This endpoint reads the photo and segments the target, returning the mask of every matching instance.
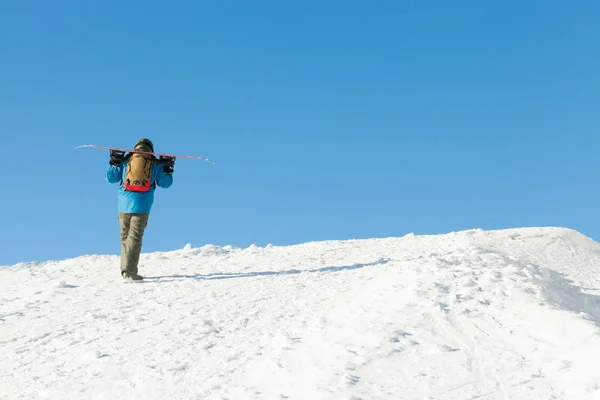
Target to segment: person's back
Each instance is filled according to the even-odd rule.
[[[143,236],[153,204],[156,187],[169,188],[173,182],[174,157],[162,157],[158,160],[153,154],[131,153],[126,156],[121,152],[111,151],[111,158],[106,175],[107,181],[111,183],[119,183],[118,196],[118,211],[121,230],[121,274],[124,279],[142,280],[144,278],[138,274],[138,266]],[[154,153],[154,147],[150,139],[141,139],[134,145],[134,150],[150,153]]]

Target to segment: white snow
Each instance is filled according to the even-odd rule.
[[[90,255],[68,260],[0,267],[0,399],[365,399],[600,399],[600,244],[572,230],[555,228],[529,228],[498,231],[475,230],[432,236],[407,235],[401,238],[318,242],[286,247],[275,246],[242,248],[212,246],[141,255],[140,273],[148,277],[144,283],[121,284],[118,256]]]

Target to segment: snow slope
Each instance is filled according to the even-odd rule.
[[[68,260],[0,267],[0,399],[487,399],[600,399],[600,245],[572,230],[551,228],[494,231],[471,230],[444,235],[309,243],[290,247],[242,248],[208,246],[142,255],[140,272],[148,277],[145,283],[124,284],[120,281],[117,256],[91,255]]]

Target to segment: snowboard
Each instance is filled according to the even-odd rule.
[[[85,148],[96,148],[100,149],[116,151],[134,153],[147,154],[157,156],[161,156],[177,158],[182,158],[202,160],[210,163],[215,164],[213,161],[207,158],[191,155],[179,155],[164,153],[158,153],[142,151],[129,149],[124,149],[104,146],[89,144],[85,145],[81,145],[76,147],[76,149]]]

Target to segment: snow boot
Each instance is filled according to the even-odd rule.
[[[124,282],[131,281],[141,281],[143,280],[143,276],[139,275],[134,275],[129,273],[125,271],[122,272],[122,277]]]

